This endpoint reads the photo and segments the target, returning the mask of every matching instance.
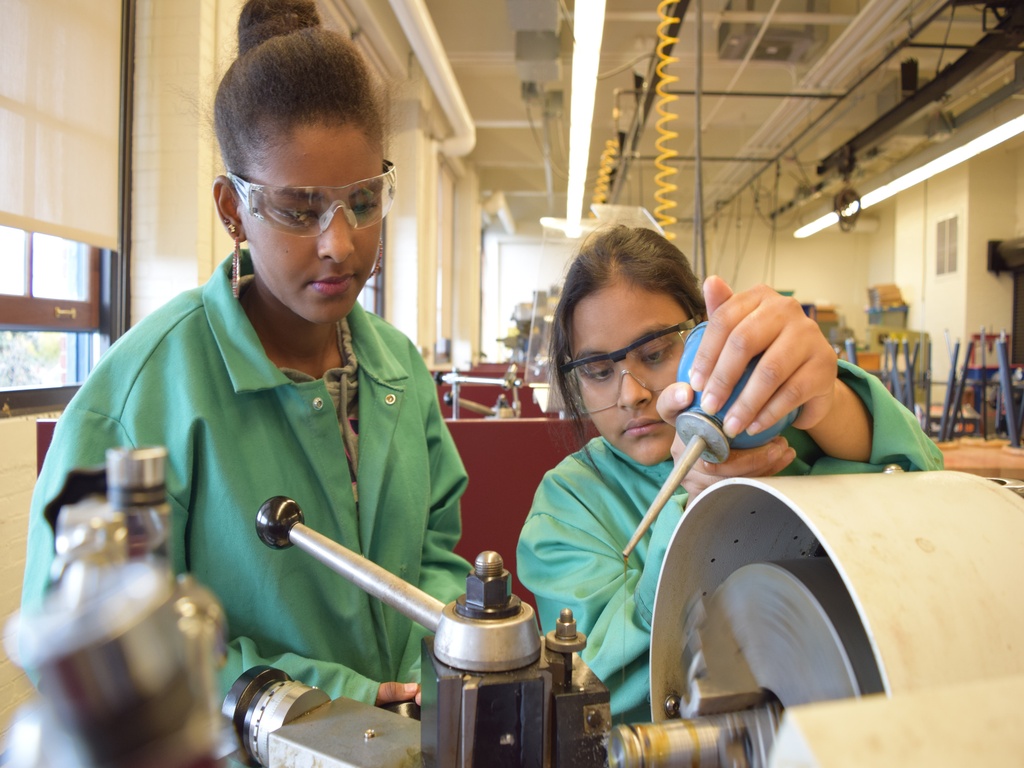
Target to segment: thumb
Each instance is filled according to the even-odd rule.
[[[709,318],[720,306],[733,296],[733,291],[725,281],[720,277],[713,275],[707,278],[704,283],[703,288],[707,314]]]
[[[414,683],[387,682],[380,684],[376,700],[377,706],[391,703],[412,700],[419,692],[419,685]]]

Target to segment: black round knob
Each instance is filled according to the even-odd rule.
[[[304,517],[301,509],[295,500],[282,496],[275,496],[264,502],[258,510],[256,518],[256,530],[259,537],[269,548],[282,549],[291,546],[290,537],[290,530],[297,524],[304,522]]]

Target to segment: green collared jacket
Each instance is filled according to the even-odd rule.
[[[419,681],[420,640],[427,632],[298,549],[271,550],[257,539],[254,522],[259,505],[272,496],[291,496],[305,512],[305,525],[367,558],[447,604],[464,591],[469,564],[452,552],[461,534],[459,502],[468,478],[441,413],[435,384],[415,346],[397,330],[356,305],[348,316],[359,373],[358,511],[335,409],[322,379],[302,384],[291,381],[269,360],[243,310],[230,291],[230,259],[219,267],[206,285],[181,294],[141,322],[113,345],[61,415],[32,499],[22,607],[29,610],[41,603],[53,554],[53,535],[42,514],[72,468],[102,465],[107,447],[161,445],[168,449],[167,492],[172,511],[172,558],[176,572],[189,571],[218,597],[226,612],[229,660],[219,675],[224,692],[249,667],[266,663],[335,697],[341,695],[372,703],[381,681]],[[252,270],[246,253],[242,271]]]
[[[687,491],[679,489],[631,555],[625,569],[621,552],[672,469],[671,460],[654,466],[640,465],[599,436],[588,443],[592,464],[582,451],[571,455],[546,474],[537,491],[517,547],[517,572],[522,584],[534,594],[543,631],[553,630],[561,608],[570,608],[587,641],[582,657],[612,692],[612,711],[617,722],[650,722],[649,644],[655,593],[666,550],[687,502]],[[840,360],[839,377],[860,396],[873,416],[874,432],[870,463],[843,461],[824,455],[806,433],[791,427],[782,432],[798,456],[780,475],[878,472],[893,463],[907,470],[942,470],[942,455],[906,408],[899,404],[876,378]]]

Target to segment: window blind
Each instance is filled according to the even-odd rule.
[[[3,0],[0,27],[0,224],[61,237],[108,249],[117,249],[118,209],[118,143],[121,0]]]

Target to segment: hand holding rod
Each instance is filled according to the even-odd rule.
[[[304,525],[302,510],[294,500],[281,496],[269,498],[260,508],[256,517],[256,532],[266,545],[274,549],[283,549],[293,545],[314,557],[370,595],[377,598],[430,631],[436,634],[445,604],[376,564]]]
[[[624,550],[622,555],[626,560],[700,457],[711,463],[722,463],[728,459],[730,447],[751,448],[767,443],[795,420],[799,412],[798,408],[768,428],[754,435],[745,432],[730,439],[725,433],[722,420],[717,414],[725,414],[739,396],[761,357],[757,355],[749,363],[724,405],[714,414],[708,414],[701,409],[701,392],[694,391],[691,406],[676,417],[676,432],[685,444],[684,453],[662,486]],[[705,320],[690,331],[686,339],[677,374],[677,381],[688,383],[693,361],[707,325]]]

